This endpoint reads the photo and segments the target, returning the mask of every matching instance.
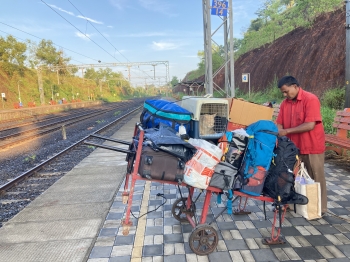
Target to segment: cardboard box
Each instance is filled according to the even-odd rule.
[[[238,99],[232,98],[232,104],[230,110],[229,116],[229,120],[230,122],[246,126],[259,120],[271,120],[273,115],[274,109],[266,106],[256,104],[246,101]]]

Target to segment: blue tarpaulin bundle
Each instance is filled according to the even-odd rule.
[[[191,119],[192,113],[173,102],[164,100],[146,100],[144,103],[144,109],[140,117],[140,120],[144,128],[158,128],[160,123],[170,126],[178,132],[179,131],[179,127],[182,123],[184,125],[188,133],[190,127],[189,123]]]

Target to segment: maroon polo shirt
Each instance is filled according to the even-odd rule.
[[[307,132],[291,134],[287,135],[296,145],[300,150],[300,154],[320,154],[325,152],[325,136],[320,109],[320,101],[315,95],[300,88],[299,89],[296,101],[286,99],[281,103],[279,112],[276,123],[282,125],[284,130],[285,129],[296,127],[306,122],[316,122],[314,129]]]

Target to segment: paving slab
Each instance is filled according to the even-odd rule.
[[[59,262],[86,261],[93,250],[91,257],[100,256],[95,260],[99,260],[104,256],[111,254],[118,228],[113,228],[115,220],[105,223],[107,217],[115,219],[119,214],[112,215],[108,214],[116,193],[125,176],[125,154],[98,148],[97,149],[31,203],[23,210],[0,228],[0,261],[13,262]],[[120,139],[131,141],[130,132],[140,117],[136,113],[134,118],[126,123],[115,135]],[[103,237],[105,233],[109,239],[96,241],[97,237]],[[93,248],[95,244],[100,245],[103,243],[105,247]],[[110,228],[101,228],[105,224]]]
[[[52,241],[53,242],[37,242],[14,244],[0,245],[0,261],[9,262],[30,262],[28,261],[39,262],[57,261],[66,262],[77,262],[84,261],[86,254],[86,250],[89,250],[93,239],[80,239],[78,240]]]

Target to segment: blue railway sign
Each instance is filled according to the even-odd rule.
[[[214,15],[223,16],[227,16],[228,5],[228,1],[223,1],[213,0],[212,3],[211,14]]]

